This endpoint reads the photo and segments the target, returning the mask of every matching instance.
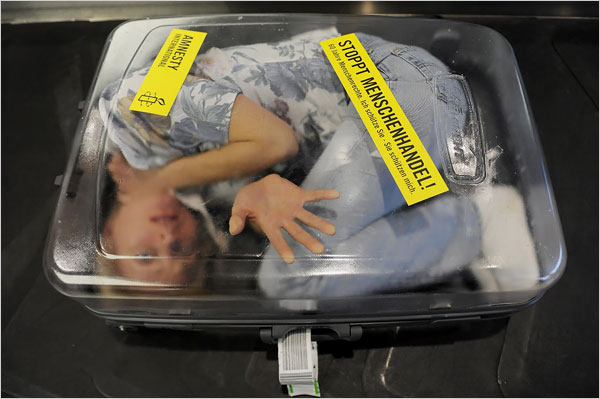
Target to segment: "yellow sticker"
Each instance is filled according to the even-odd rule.
[[[206,33],[179,29],[173,29],[155,59],[133,101],[130,110],[144,112],[163,116],[167,116],[206,36]]]
[[[320,42],[321,46],[348,94],[407,203],[411,205],[448,191],[446,184],[409,121],[376,67],[354,33]]]

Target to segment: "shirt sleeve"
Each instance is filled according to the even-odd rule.
[[[228,143],[229,135],[229,126],[235,100],[240,90],[206,79],[198,79],[183,85],[170,113],[172,125],[169,135],[176,145],[186,149],[183,151],[202,152]]]
[[[161,166],[176,158],[191,155],[219,147],[228,143],[229,124],[234,103],[239,90],[205,79],[199,79],[193,76],[189,76],[180,91],[167,117],[142,112],[130,111],[129,107],[145,75],[136,73],[122,80],[108,85],[101,95],[99,102],[100,113],[110,138],[117,144],[127,160],[134,168],[147,169]]]

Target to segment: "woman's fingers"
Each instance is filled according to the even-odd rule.
[[[330,235],[334,235],[336,231],[335,226],[320,217],[315,215],[306,209],[302,209],[296,216],[298,220],[299,220],[308,226],[312,227],[326,234]]]
[[[242,188],[236,195],[231,211],[231,216],[229,222],[229,230],[230,234],[235,235],[241,233],[245,226],[246,219],[252,212],[252,201],[247,200],[253,196],[251,194],[252,190],[250,189],[251,185],[249,185]]]
[[[308,201],[331,200],[339,198],[340,194],[337,190],[329,189],[320,189],[316,190],[304,190],[304,201]]]
[[[285,240],[282,234],[280,229],[271,229],[273,230],[264,231],[273,246],[277,251],[283,260],[288,264],[292,264],[294,261],[294,256],[293,252]]]
[[[324,247],[322,243],[317,240],[313,237],[295,222],[292,221],[287,223],[284,227],[286,231],[290,234],[290,236],[303,245],[309,250],[314,253],[319,254],[324,252]]]
[[[336,199],[340,196],[339,191],[330,189],[310,190],[301,189],[286,179],[268,177],[244,187],[236,196],[229,223],[229,230],[232,235],[240,234],[246,223],[258,226],[258,231],[262,230],[281,257],[286,263],[290,264],[294,262],[294,254],[283,236],[281,228],[285,229],[293,239],[297,241],[313,253],[319,254],[325,251],[324,245],[302,228],[295,220],[296,218],[307,226],[314,228],[326,234],[333,235],[337,231],[334,225],[304,209],[302,206],[305,202]]]
[[[236,235],[242,232],[243,229],[245,224],[245,217],[238,215],[232,215],[229,221],[229,231],[231,235]]]

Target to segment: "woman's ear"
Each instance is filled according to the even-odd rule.
[[[113,155],[107,165],[108,170],[118,187],[120,185],[129,167],[122,154],[118,153]]]
[[[117,190],[117,199],[116,197],[117,202],[121,204],[125,204],[129,202],[131,196],[127,193],[120,190]]]

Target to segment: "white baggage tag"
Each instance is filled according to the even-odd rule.
[[[279,381],[283,385],[287,386],[289,396],[307,395],[320,397],[320,392],[318,384],[318,354],[316,342],[311,342],[311,330],[307,328],[290,331],[284,338],[278,340]]]

